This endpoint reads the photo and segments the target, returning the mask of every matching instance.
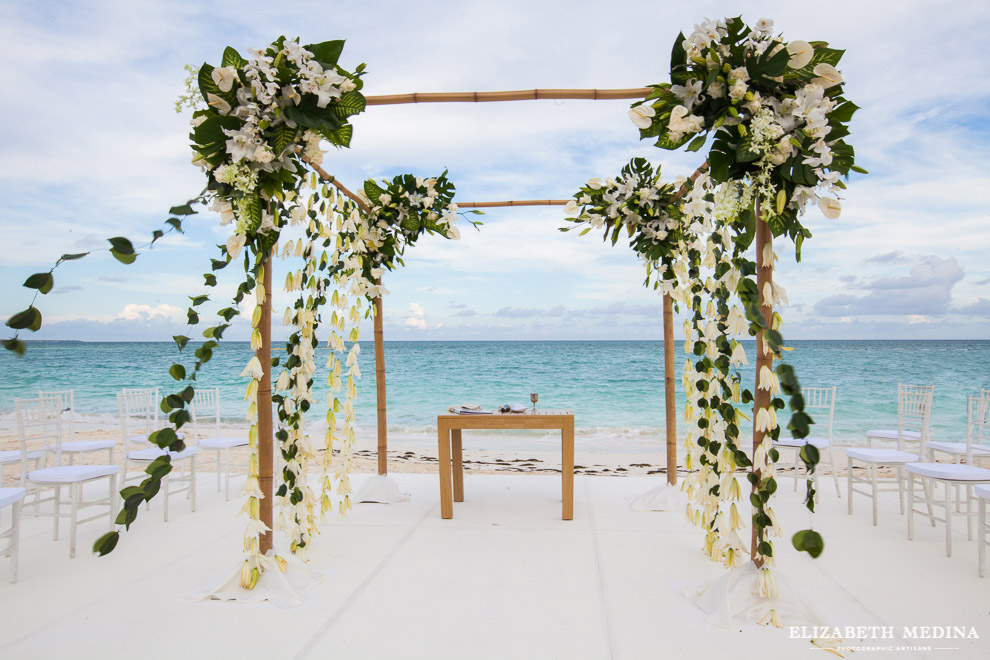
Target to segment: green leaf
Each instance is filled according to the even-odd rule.
[[[164,232],[161,230],[157,230],[157,229],[153,231],[151,244],[155,243],[158,239],[159,239],[164,236]]]
[[[304,48],[312,53],[315,59],[326,67],[336,66],[345,44],[345,40],[332,40],[313,44],[305,45]]]
[[[359,92],[353,90],[343,94],[340,99],[333,103],[331,107],[334,114],[341,120],[345,120],[349,117],[360,113],[365,110],[366,104],[364,96]]]
[[[175,342],[180,350],[186,346],[188,342],[189,338],[185,336],[181,335],[177,335],[172,337]]]
[[[182,225],[180,219],[176,218],[168,218],[165,222],[173,227],[175,231],[178,231],[179,233],[183,233]]]
[[[106,240],[111,243],[113,250],[114,250],[123,255],[127,255],[134,254],[134,249],[130,240],[124,237],[114,237]]]
[[[349,148],[353,133],[353,126],[347,124],[334,131],[320,130],[319,132],[322,137],[335,146],[341,148]]]
[[[169,211],[170,214],[180,216],[185,216],[192,215],[197,213],[191,206],[192,202],[188,202],[185,204],[171,207]],[[229,128],[225,126],[224,128]]]
[[[0,341],[5,349],[14,353],[19,356],[23,356],[26,352],[26,343],[16,338],[4,339]]]
[[[24,287],[36,289],[42,294],[46,294],[53,288],[53,275],[49,272],[44,273],[36,273],[29,276],[23,285]]]
[[[42,326],[42,317],[40,311],[33,306],[29,306],[29,308],[16,314],[7,320],[5,325],[15,330],[28,329],[32,331],[36,331]]]
[[[798,531],[792,538],[792,544],[795,549],[799,551],[808,552],[812,558],[818,558],[822,553],[824,549],[824,542],[820,534],[810,529]]]
[[[845,51],[816,46],[811,59],[808,64],[800,69],[794,69],[786,71],[784,75],[786,79],[797,78],[804,80],[809,80],[815,77],[814,67],[821,63],[826,63],[836,67]]]
[[[369,179],[364,182],[364,190],[366,195],[373,204],[379,204],[380,195],[385,191],[373,180]]]
[[[85,253],[63,254],[59,260],[62,261],[76,260],[85,257],[90,253],[86,252]]]
[[[292,145],[298,130],[285,124],[280,124],[272,128],[271,132],[273,136],[272,147],[276,158],[280,157],[286,148]]]
[[[94,541],[93,550],[98,556],[105,556],[114,550],[119,540],[119,533],[115,531],[104,534],[95,543]]]
[[[333,131],[339,129],[342,124],[334,112],[332,105],[325,108],[319,108],[316,96],[306,93],[303,97],[303,101],[297,106],[288,106],[284,112],[286,117],[304,127],[320,131],[324,130]]]
[[[113,257],[120,262],[126,265],[132,264],[136,260],[137,254],[125,254],[120,252],[115,249],[111,249],[110,251]]]
[[[686,150],[690,152],[695,152],[701,149],[704,145],[707,139],[707,134],[701,134],[696,137],[691,141]]]
[[[192,306],[198,306],[204,303],[209,300],[209,296],[205,295],[198,296],[188,296],[192,302]]]
[[[224,50],[221,61],[221,65],[224,67],[233,67],[239,69],[245,66],[248,62],[232,47],[228,46]]]
[[[186,375],[186,371],[183,365],[178,363],[174,363],[169,369],[169,373],[174,380],[180,381],[185,379]]]
[[[216,286],[217,282],[215,274],[209,273],[204,275],[205,285],[211,287]]]

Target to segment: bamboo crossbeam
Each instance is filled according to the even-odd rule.
[[[614,89],[539,89],[483,92],[421,93],[366,96],[365,101],[367,106],[421,103],[439,103],[468,102],[472,103],[532,100],[558,100],[562,99],[583,100],[608,100],[644,98],[653,90],[648,87],[640,88]]]
[[[458,209],[469,208],[485,208],[504,207],[527,206],[562,206],[567,204],[569,200],[558,200],[548,199],[546,200],[518,200],[502,201],[457,203]]]
[[[356,203],[366,213],[370,212],[370,208],[365,200],[350,190],[333,176],[328,173],[320,166],[308,160],[302,159],[317,172],[323,180],[331,184],[335,187],[342,193]]]

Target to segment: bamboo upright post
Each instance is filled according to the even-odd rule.
[[[761,311],[768,328],[773,315],[772,300],[764,297],[764,289],[767,284],[772,284],[772,259],[768,264],[764,258],[764,253],[772,250],[772,235],[768,223],[761,219],[760,201],[756,201],[756,210],[757,285]],[[760,373],[763,366],[773,369],[773,355],[765,349],[764,332],[760,331],[756,338],[756,347],[757,353],[754,398],[754,418],[753,448],[754,454],[764,440],[767,432],[758,430],[755,423],[757,410],[770,407],[771,395],[769,390],[760,389]],[[755,525],[752,530],[751,547],[751,557],[759,568],[763,563],[756,559],[758,542]],[[757,472],[757,484],[761,475]],[[753,492],[757,491],[757,486],[753,485]]]
[[[382,307],[382,299],[379,295],[375,300],[374,327],[374,341],[375,363],[377,406],[377,455],[378,475],[387,475],[387,434],[386,411],[386,389]],[[377,284],[381,285],[380,278]]]
[[[663,297],[663,341],[664,363],[666,455],[667,484],[675,485],[677,480],[677,452],[674,351],[672,298],[666,293]]]
[[[263,495],[260,505],[260,519],[270,530],[260,535],[260,551],[263,555],[273,548],[273,504],[274,442],[272,416],[271,356],[272,270],[273,260],[270,252],[263,263],[264,273],[262,280],[265,294],[259,326],[261,337],[261,345],[256,354],[262,366],[262,377],[259,383],[257,398],[259,465],[259,485]]]

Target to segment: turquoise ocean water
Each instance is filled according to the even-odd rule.
[[[578,442],[599,450],[638,451],[657,447],[664,426],[662,341],[523,341],[515,342],[386,342],[389,435],[427,443],[435,441],[435,416],[452,405],[473,401],[489,408],[508,403],[528,403],[530,392],[539,392],[539,408],[571,408],[576,416]],[[896,428],[896,383],[935,384],[932,430],[936,438],[963,439],[966,397],[990,386],[990,341],[795,341],[786,360],[794,365],[803,386],[837,386],[834,434],[837,443],[856,444],[867,428]],[[177,355],[174,343],[105,343],[45,342],[31,344],[27,356],[19,359],[5,351],[0,352],[0,425],[14,429],[14,398],[36,396],[39,389],[75,389],[76,412],[111,425],[116,412],[116,392],[125,387],[161,386],[163,393],[175,385],[166,371]],[[251,354],[247,343],[222,343],[198,380],[201,387],[221,387],[224,417],[231,422],[243,420],[245,379],[238,377]],[[363,341],[359,364],[363,373],[357,408],[359,433],[374,435],[375,403],[373,345]],[[683,342],[676,342],[679,411],[683,406],[679,377],[684,359]],[[325,402],[325,370],[317,378],[317,396]],[[753,369],[743,370],[745,383],[753,382]],[[315,406],[314,420],[322,416],[325,403]],[[751,363],[756,355],[751,341],[747,348]]]

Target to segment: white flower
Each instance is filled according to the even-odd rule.
[[[448,238],[455,240],[460,240],[461,236],[459,229],[453,225],[448,225],[446,228],[446,234]]]
[[[838,70],[830,64],[826,63],[819,63],[814,67],[813,71],[818,77],[812,79],[811,83],[819,85],[826,89],[841,83],[843,79]]]
[[[685,86],[675,85],[671,86],[671,90],[690,110],[698,102],[702,92],[703,84],[702,80],[696,80]]]
[[[669,121],[669,127],[672,134],[697,133],[704,127],[704,121],[702,117],[689,114],[689,109],[680,105],[673,108]]]
[[[772,32],[774,21],[771,19],[761,18],[755,23],[754,29],[761,32],[768,33]]]
[[[243,159],[250,160],[254,157],[257,147],[255,143],[255,133],[251,126],[246,124],[241,129],[237,130],[223,129],[225,135],[232,139],[226,140],[226,148],[233,161],[237,162]]]
[[[208,105],[216,110],[220,115],[226,115],[230,113],[231,107],[224,99],[212,93],[207,93],[207,99]]]
[[[190,121],[190,125],[193,127],[197,127],[203,123],[207,119],[206,115],[198,115],[200,116],[193,117]]]
[[[246,242],[246,236],[243,234],[233,234],[226,240],[226,247],[231,259],[235,259],[239,254]]]
[[[257,356],[255,354],[241,373],[241,377],[250,377],[256,380],[260,380],[262,378],[263,374],[262,366]]]
[[[742,81],[743,82],[748,82],[750,78],[748,71],[745,67],[740,67],[733,69],[729,72],[729,76],[730,80]]]
[[[643,104],[638,106],[631,108],[628,114],[633,123],[640,129],[645,130],[651,126],[652,122],[651,118],[655,116],[655,110],[651,105]]]
[[[572,199],[568,201],[566,205],[564,206],[564,210],[565,214],[569,215],[573,215],[577,213],[578,209],[578,205],[576,201]]]
[[[794,40],[787,44],[787,51],[791,56],[788,62],[788,68],[799,69],[805,66],[811,61],[814,51],[814,49],[808,42],[800,40]]]
[[[836,219],[840,216],[841,210],[841,205],[839,201],[828,197],[823,197],[818,200],[818,205],[825,217],[829,219]]]
[[[593,190],[598,190],[602,188],[602,181],[599,177],[595,177],[588,179],[587,184],[586,182],[587,187]]]
[[[744,81],[736,79],[729,88],[729,97],[734,100],[742,100],[748,90],[748,87]]]
[[[780,390],[780,384],[777,376],[765,363],[760,370],[760,376],[758,389],[771,391],[770,392],[772,396],[776,396]]]
[[[237,71],[235,67],[221,67],[213,69],[211,76],[214,81],[222,92],[227,92],[231,90],[234,82],[237,80]]]
[[[748,360],[744,349],[741,343],[735,341],[730,358],[730,363],[734,366],[740,365],[744,366],[748,365]]]

